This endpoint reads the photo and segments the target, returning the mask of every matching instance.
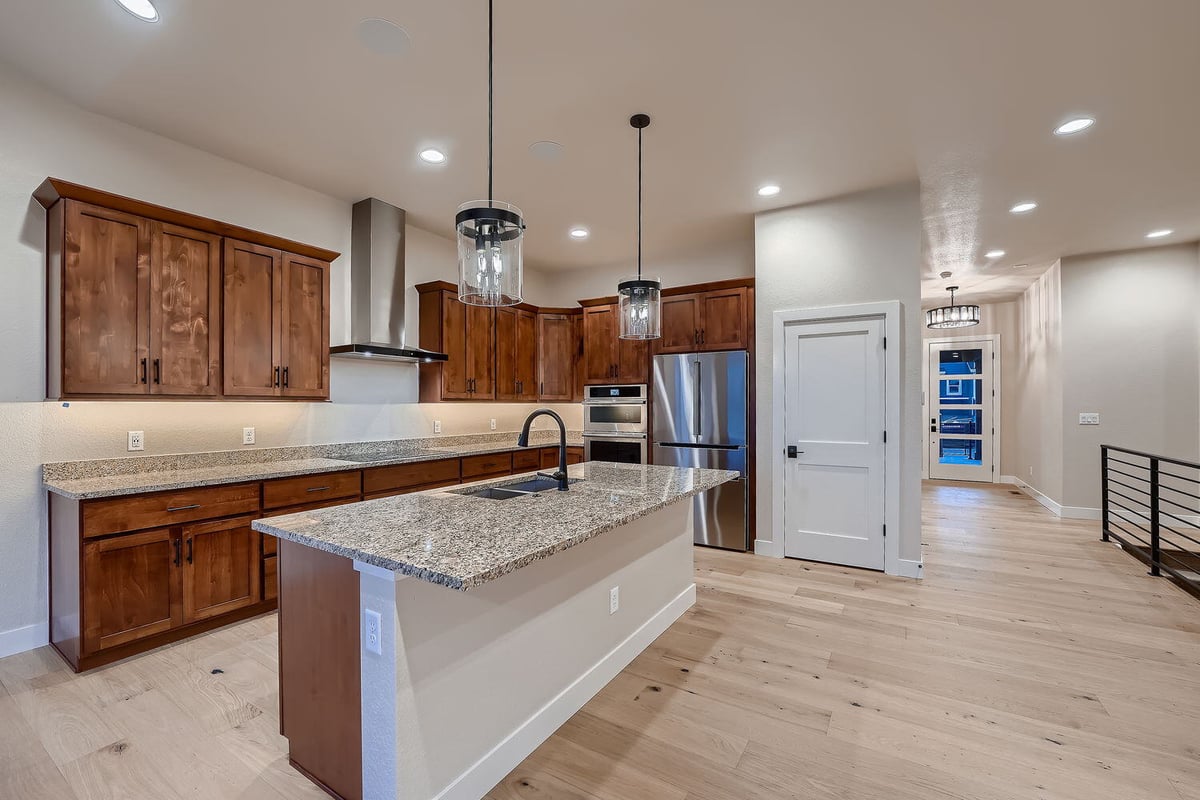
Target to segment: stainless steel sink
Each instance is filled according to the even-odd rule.
[[[556,479],[539,476],[519,482],[497,486],[492,486],[473,489],[459,490],[454,493],[475,497],[498,500],[507,500],[538,493],[558,489],[558,483]],[[575,483],[580,479],[572,479],[570,483]]]

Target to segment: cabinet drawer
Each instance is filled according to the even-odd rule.
[[[204,519],[213,519],[236,514],[257,512],[259,507],[260,483],[198,488],[86,502],[82,510],[84,538],[170,525]]]
[[[277,553],[277,538],[274,536],[266,534],[260,534],[262,542],[262,554],[264,557],[274,555]]]
[[[572,446],[567,448],[567,458],[568,464],[574,464],[583,463],[584,459],[584,447]]]
[[[365,500],[373,500],[418,492],[427,491],[459,485],[462,482],[457,478],[445,481],[419,485],[415,487],[409,487],[392,489],[363,495]]]
[[[509,474],[512,472],[512,453],[501,453],[466,457],[462,458],[462,475],[463,479]]]
[[[541,454],[539,449],[515,451],[512,455],[512,468],[514,472],[519,472],[539,469],[541,464]]]
[[[269,509],[318,502],[328,499],[356,496],[361,492],[361,471],[351,471],[302,476],[268,481],[263,483],[263,509]]]
[[[371,495],[416,487],[424,487],[431,484],[443,485],[458,482],[460,475],[460,466],[458,458],[372,468],[363,472],[363,494]]]

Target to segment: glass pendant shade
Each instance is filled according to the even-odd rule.
[[[466,203],[459,207],[456,217],[457,245],[459,268],[459,300],[465,304],[485,306],[509,306],[521,303],[523,298],[522,244],[525,225],[520,209],[508,203],[484,200]]]
[[[661,284],[658,280],[635,277],[622,279],[618,287],[619,338],[640,340],[660,338],[661,334]]]
[[[926,312],[926,324],[929,329],[942,329],[966,327],[980,324],[980,307],[976,305],[960,305],[954,303],[954,293],[958,287],[948,287],[951,294],[951,305],[932,309]]]

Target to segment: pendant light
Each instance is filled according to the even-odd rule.
[[[522,241],[525,225],[520,209],[510,204],[493,200],[493,126],[494,0],[488,0],[488,176],[487,199],[483,201],[471,201],[460,206],[456,215],[457,246],[459,267],[459,300],[465,304],[485,306],[509,306],[523,302]]]
[[[955,305],[954,294],[959,287],[951,285],[948,289],[951,296],[950,305],[929,310],[926,314],[926,324],[928,328],[937,329],[954,328],[971,326],[980,324],[980,309],[978,305]]]
[[[661,283],[656,279],[647,279],[642,277],[642,131],[651,123],[647,114],[636,114],[630,118],[630,125],[638,131],[638,229],[637,276],[622,279],[618,286],[619,322],[619,338],[641,340],[656,339],[661,336]]]

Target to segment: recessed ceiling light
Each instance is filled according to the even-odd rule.
[[[1029,264],[1016,264],[1011,268],[1016,269],[1021,269],[1028,268]]]
[[[1054,132],[1056,135],[1063,136],[1074,134],[1086,130],[1095,124],[1095,119],[1090,117],[1081,117],[1068,120],[1057,127]]]
[[[767,184],[760,187],[757,191],[758,196],[767,197],[778,195],[782,189],[779,185],[771,184]]]
[[[446,162],[446,155],[440,150],[433,148],[427,148],[420,151],[419,158],[423,161],[430,164],[442,164]]]
[[[1028,201],[1027,201],[1016,204],[1010,208],[1010,213],[1017,214],[1021,214],[1030,212],[1037,208],[1038,206],[1036,202]]]
[[[569,230],[569,234],[573,239],[582,240],[588,238],[589,232],[587,228],[581,227],[576,227]]]
[[[156,9],[151,0],[117,0],[118,3],[128,12],[142,21],[151,22],[157,22],[160,18]]]
[[[550,162],[558,160],[562,156],[564,148],[560,143],[548,140],[542,140],[531,143],[528,148],[531,155],[540,160]]]
[[[1146,238],[1153,239],[1162,238],[1171,235],[1174,231],[1171,229],[1159,229],[1146,234]]]
[[[989,259],[997,259],[1003,257],[1006,253],[1006,251],[999,249],[995,249],[989,251],[985,253],[985,257]]]
[[[388,20],[377,18],[370,18],[362,20],[358,25],[356,33],[361,43],[374,53],[381,55],[401,55],[407,52],[411,44],[411,39],[408,33],[403,28]]]

